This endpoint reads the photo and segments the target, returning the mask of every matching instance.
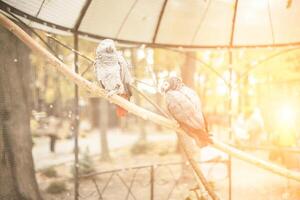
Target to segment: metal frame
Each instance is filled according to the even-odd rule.
[[[74,199],[77,200],[79,199],[79,148],[78,140],[79,130],[79,122],[80,124],[79,117],[80,112],[79,109],[79,94],[78,87],[75,83],[74,94],[75,95],[74,102],[74,116],[75,114],[74,123],[74,158],[75,156],[74,163],[75,171],[74,192]],[[85,14],[91,2],[91,0],[86,0],[86,2],[81,11],[79,16],[73,29],[74,31],[74,49],[75,51],[79,51],[79,44],[78,35],[77,33],[82,21]],[[78,54],[74,52],[74,59],[75,73],[79,73],[78,66]]]
[[[142,187],[149,187],[149,199],[154,200],[155,198],[155,185],[164,185],[172,181],[174,182],[169,191],[166,191],[166,200],[170,200],[174,191],[178,186],[179,181],[182,176],[176,177],[171,168],[173,166],[185,165],[189,166],[189,164],[182,162],[172,162],[168,163],[165,163],[153,165],[144,165],[126,168],[112,170],[95,172],[85,175],[79,176],[80,180],[91,180],[95,187],[95,191],[91,192],[87,195],[83,196],[79,194],[79,199],[85,199],[94,195],[98,195],[98,198],[103,200],[104,199],[103,195],[108,187],[112,181],[113,177],[117,177],[120,182],[125,188],[128,191],[124,197],[125,200],[129,199],[130,197],[133,199],[137,199],[137,198],[132,190],[135,182],[138,171],[143,170],[143,169],[147,170],[146,174],[149,174],[149,181]],[[162,169],[166,169],[171,178],[170,180],[159,181],[158,177],[159,177],[157,170]],[[228,160],[216,159],[211,160],[198,162],[200,164],[213,164],[222,163],[228,167]],[[108,175],[107,181],[104,184],[103,183],[101,189],[97,183],[96,178],[102,175]],[[131,177],[127,183],[124,177],[119,173],[125,173],[128,171],[132,172]],[[197,182],[194,176],[191,176],[191,180]],[[198,186],[196,189],[190,190],[193,191],[200,189]],[[147,198],[144,195],[143,199]],[[101,181],[105,181],[102,178]],[[197,198],[200,200],[200,197]]]
[[[232,68],[233,61],[233,57],[232,53],[233,53],[231,49],[229,49],[229,70],[230,78],[229,76],[230,81],[229,86],[229,99],[228,103],[229,121],[229,140],[232,140],[232,117],[233,119],[232,110],[232,88],[233,90],[232,82],[232,78],[233,66]],[[234,47],[233,46],[234,39],[235,33],[235,29],[237,12],[238,4],[238,0],[235,1],[234,9],[234,13],[232,21],[231,33],[230,38],[230,48]],[[229,188],[229,192],[228,196],[229,200],[233,199],[232,198],[232,156],[230,155],[228,155],[229,162],[228,165],[228,175],[229,179],[228,180]]]
[[[74,158],[75,177],[74,186],[75,192],[74,190],[75,196],[75,200],[78,200],[79,194],[79,183],[78,179],[79,171],[79,147],[78,143],[79,127],[79,122],[80,124],[79,117],[79,94],[78,87],[75,83],[74,92],[74,116],[76,116],[72,119],[75,121],[73,122],[74,130],[74,154],[75,160]],[[74,54],[74,58],[75,72],[78,73],[78,64],[77,66],[78,60],[78,55],[76,54]],[[74,49],[77,50],[78,50],[78,37],[75,33],[74,38]]]
[[[156,26],[154,34],[152,39],[152,43],[155,43],[156,42],[156,38],[160,27],[161,21],[165,11],[166,6],[168,2],[168,0],[164,0],[159,16]]]
[[[127,13],[122,21],[122,22],[120,26],[118,29],[117,33],[116,33],[115,37],[118,37],[123,28],[123,27],[125,24],[128,18],[132,12],[132,11],[136,5],[138,1],[139,0],[135,0],[131,6],[130,7]]]
[[[77,32],[85,15],[90,5],[92,0],[86,0],[86,2],[81,11],[79,16],[73,29],[75,33],[76,32]]]
[[[170,44],[150,42],[141,42],[130,40],[126,40],[110,37],[109,38],[114,40],[118,42],[126,44],[143,45],[154,48],[175,48],[198,49],[230,49],[235,48],[233,49],[244,48],[260,48],[279,47],[298,46],[300,45],[300,41],[298,42],[285,43],[271,44],[246,45],[229,45],[231,44],[225,45],[190,45]],[[93,34],[78,30],[74,30],[74,27],[70,28],[66,27],[37,18],[11,6],[6,3],[2,1],[0,1],[0,9],[4,12],[11,12],[22,17],[26,18],[30,20],[44,25],[48,27],[75,34],[76,33],[80,36],[98,40],[102,40],[108,38],[108,37]],[[89,0],[87,0],[88,3]]]
[[[236,0],[234,11],[232,27],[230,41],[229,45],[180,45],[164,44],[159,44],[155,43],[156,39],[168,0],[165,0],[162,7],[152,40],[152,43],[144,43],[126,40],[121,40],[114,38],[110,38],[119,42],[133,44],[144,44],[151,47],[168,47],[175,48],[179,47],[186,48],[228,48],[230,54],[229,59],[230,69],[230,82],[229,103],[230,121],[229,119],[230,127],[230,140],[232,137],[231,123],[232,113],[232,97],[231,99],[232,85],[231,81],[232,79],[232,53],[231,49],[236,48],[279,47],[295,45],[300,45],[300,42],[280,44],[247,45],[233,45],[235,29],[235,25],[238,4],[238,0]],[[91,0],[87,0],[81,11],[74,28],[69,28],[45,21],[31,15],[26,14],[26,13],[7,4],[1,1],[0,4],[0,9],[6,12],[11,12],[24,17],[30,20],[44,25],[53,28],[73,33],[74,37],[74,49],[78,52],[78,36],[81,35],[96,39],[104,39],[105,37],[100,36],[83,32],[78,30],[88,8],[91,3]],[[78,117],[79,113],[78,101],[79,101],[78,91],[78,87],[79,86],[75,85],[74,114],[74,130],[75,160],[75,179],[74,183],[75,193],[75,200],[78,200],[80,196],[79,193],[79,185],[78,162],[78,137],[79,121]],[[228,167],[229,187],[229,200],[231,200],[232,185],[231,168],[231,156],[229,155]],[[134,180],[134,177],[130,185],[131,186],[127,186],[123,179],[119,176],[120,179],[123,183],[128,188],[128,192],[127,197],[128,198],[130,193],[134,197],[130,190],[131,187]],[[78,56],[76,53],[74,57],[75,72],[78,73]],[[155,167],[151,166],[150,171],[151,182],[154,182],[154,168]],[[151,187],[151,199],[153,199],[154,189],[155,188]],[[99,190],[100,191],[94,179],[93,180],[99,194]],[[171,193],[176,186],[176,183],[171,191]],[[101,192],[100,195],[101,198]]]

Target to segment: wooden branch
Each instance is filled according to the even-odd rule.
[[[114,95],[110,97],[106,97],[106,92],[95,84],[85,79],[79,75],[73,72],[67,65],[63,63],[43,47],[32,39],[28,34],[6,17],[2,14],[0,14],[0,24],[6,28],[14,34],[22,41],[32,50],[44,57],[46,60],[52,64],[54,68],[64,75],[67,78],[71,81],[75,83],[81,88],[101,97],[106,99],[110,102],[121,106],[130,112],[136,115],[141,117],[146,120],[150,120],[154,122],[165,126],[169,128],[179,127],[173,120],[173,122],[161,116],[154,113],[150,112],[143,108],[139,107],[132,103],[117,95]]]
[[[153,107],[157,109],[160,113],[161,114],[167,118],[170,118],[170,115],[161,108],[154,102],[145,94],[138,89],[134,84],[138,80],[134,79],[134,83],[130,84],[130,87],[134,89],[137,93],[147,100]],[[47,37],[53,40],[65,48],[84,58],[90,62],[92,64],[96,63],[95,62],[95,60],[91,58],[90,58],[82,53],[76,50],[75,50],[67,45],[60,41],[56,38],[49,34],[47,34]],[[81,74],[82,77],[86,71],[92,66],[90,64]]]
[[[244,161],[271,172],[288,178],[293,179],[300,182],[300,173],[295,171],[289,170],[288,169],[272,163],[266,161],[261,159],[259,159],[254,156],[237,149],[229,145],[223,143],[214,139],[214,142],[213,146],[217,149],[224,152],[229,154],[236,158]]]
[[[185,141],[187,136],[188,135],[183,135],[179,133],[177,133],[177,137],[179,138],[180,144],[181,145],[188,160],[190,162],[195,173],[194,174],[200,188],[202,184],[204,186],[206,190],[212,198],[212,200],[217,200],[219,199],[210,186],[199,167],[198,168],[198,163],[190,156],[194,154],[192,152],[188,152],[186,148],[189,144]],[[132,88],[140,95],[143,97],[152,105],[165,117],[169,119],[173,119],[168,113],[161,108],[155,103],[145,94],[142,92],[132,83],[130,86]],[[76,51],[70,47],[64,44],[55,38],[49,35],[48,37],[55,40],[57,42],[66,48],[72,51],[85,58],[91,62],[93,63],[96,61],[86,56],[78,51]],[[83,76],[84,72],[80,75]],[[87,68],[85,71],[89,69]]]
[[[190,151],[190,147],[189,149],[184,148],[188,146],[188,142],[186,140],[187,135],[182,135],[182,133],[177,133],[177,137],[179,138],[180,144],[182,147],[183,151],[195,172],[194,174],[200,188],[202,184],[213,200],[217,200],[219,199],[210,186],[208,182],[204,176],[202,172],[198,167],[198,163],[190,156],[194,153]],[[165,117],[169,119],[173,119],[170,115],[155,103],[146,95],[142,92],[132,83],[130,86],[132,88],[140,95],[143,97],[153,106]],[[50,38],[54,40],[64,47],[81,56],[85,58],[92,63],[96,62],[92,59],[86,56],[80,52],[75,50],[68,46],[64,44],[55,38],[50,35],[46,35]],[[85,72],[87,71],[89,67],[84,71]],[[84,72],[80,75],[83,76]],[[135,81],[136,83],[136,78]],[[187,151],[189,150],[190,152]]]
[[[199,188],[202,183],[205,189],[208,193],[212,200],[220,200],[220,199],[215,193],[209,184],[202,172],[197,162],[193,157],[193,153],[191,149],[190,148],[189,149],[187,144],[189,144],[187,140],[186,142],[188,136],[186,136],[186,133],[182,131],[176,133],[183,150],[185,155],[186,155],[187,159],[191,165],[196,175],[197,182],[201,181],[200,182],[201,184],[200,183]]]
[[[14,34],[22,41],[31,49],[49,61],[53,66],[56,69],[71,81],[77,84],[81,88],[101,97],[106,99],[110,102],[121,106],[127,110],[131,113],[136,115],[146,120],[149,120],[153,122],[175,131],[176,132],[184,134],[183,130],[180,129],[178,124],[176,121],[168,119],[164,117],[137,106],[134,104],[117,95],[114,95],[110,97],[106,97],[106,92],[95,84],[88,81],[79,75],[70,70],[69,67],[60,61],[43,47],[35,41],[26,33],[20,28],[5,16],[2,14],[0,14],[0,21],[1,25],[9,30]],[[241,151],[236,149],[213,138],[213,147],[233,156],[239,159],[243,160],[256,166],[267,170],[279,175],[296,180],[300,182],[300,173],[293,171],[287,169],[268,162],[257,158],[253,156]],[[199,167],[195,165],[194,167],[200,171]],[[185,150],[189,148],[184,145]],[[189,155],[191,158],[193,157]]]
[[[159,114],[161,114],[165,117],[169,119],[173,118],[163,109],[150,99],[149,97],[139,90],[138,89],[134,84],[131,84],[130,87],[132,88],[140,95],[145,99],[146,99],[148,103],[149,103],[155,108],[157,108],[155,109],[161,113]]]

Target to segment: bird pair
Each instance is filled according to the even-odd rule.
[[[204,146],[212,142],[209,136],[202,111],[200,100],[196,92],[184,85],[181,79],[177,77],[172,77],[165,80],[162,85],[161,90],[165,97],[167,107],[169,112],[180,125],[181,128],[188,134],[195,139],[200,146]],[[102,87],[108,92],[108,96],[116,94],[121,96],[126,99],[129,100],[132,95],[130,88],[133,80],[129,71],[128,64],[122,55],[117,51],[113,40],[106,39],[101,41],[96,50],[95,71],[97,80]],[[127,111],[118,105],[116,111],[117,115],[121,117],[126,115]]]

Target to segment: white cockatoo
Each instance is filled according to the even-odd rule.
[[[132,81],[132,78],[130,73],[128,64],[122,55],[117,51],[113,40],[109,39],[103,39],[99,44],[96,50],[95,68],[96,78],[99,84],[107,91],[109,96],[116,94],[121,96],[129,101],[132,94],[130,89],[130,85]],[[127,111],[121,107],[117,105],[116,112],[119,117],[127,115]]]
[[[202,112],[201,103],[199,98],[196,92],[184,85],[181,79],[177,77],[171,77],[164,81],[161,87],[161,91],[165,94],[165,99],[167,108],[170,113],[179,124],[182,129],[188,134],[195,139],[197,144],[201,147],[205,146],[212,142],[212,141],[208,133],[207,128],[204,117]]]

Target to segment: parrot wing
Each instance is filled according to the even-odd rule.
[[[189,87],[183,86],[180,90],[188,99],[194,106],[196,110],[202,113],[201,107],[202,107],[200,99],[194,90],[190,89]]]
[[[125,93],[129,96],[129,99],[132,95],[132,93],[130,88],[130,84],[131,84],[133,80],[130,73],[129,66],[128,62],[127,62],[121,54],[118,54],[118,60],[120,67],[120,74],[122,81],[122,82],[124,86]]]
[[[100,68],[100,64],[98,59],[96,59],[93,65],[94,65],[94,70],[97,82],[101,85],[102,88],[105,88],[101,80],[102,80],[102,76]]]
[[[185,94],[181,90],[177,91],[171,91],[167,92],[166,97],[167,108],[174,118],[180,123],[182,123],[194,129],[201,129],[205,130],[205,125],[202,113],[200,107],[196,107],[200,105],[194,104],[199,98],[193,99],[191,101],[190,97]]]
[[[185,94],[188,99],[192,102],[195,107],[195,111],[196,109],[197,113],[201,113],[202,117],[202,121],[204,122],[204,127],[207,132],[208,132],[208,130],[207,123],[202,111],[202,106],[201,101],[196,92],[188,87],[184,86],[181,88],[181,92]]]

